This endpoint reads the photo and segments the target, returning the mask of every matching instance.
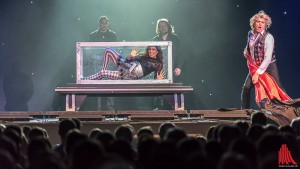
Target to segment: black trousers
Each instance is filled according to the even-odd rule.
[[[248,72],[246,79],[242,88],[241,99],[241,109],[249,109],[250,107],[250,96],[251,90],[253,87],[254,86],[252,82],[252,78]],[[278,70],[276,62],[272,63],[271,62],[267,69],[266,72],[270,74],[274,79],[280,88],[284,91],[286,91],[285,90],[282,85],[280,81]]]

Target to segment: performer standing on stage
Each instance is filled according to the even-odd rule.
[[[173,79],[174,82],[180,82],[179,78],[182,73],[182,68],[184,64],[184,62],[183,51],[181,42],[179,38],[174,32],[174,28],[170,23],[168,19],[163,18],[158,20],[157,19],[156,31],[157,35],[151,39],[153,40],[151,41],[171,41],[172,43],[172,64],[173,62],[172,69],[173,67],[175,77]],[[164,100],[174,109],[173,107],[174,99],[172,95],[164,95],[163,97],[155,98],[154,102],[155,106],[155,110],[161,109],[163,108],[165,104]]]
[[[279,77],[274,50],[274,38],[267,30],[271,25],[271,19],[264,11],[260,11],[260,12],[254,15],[250,20],[250,25],[252,29],[248,34],[248,38],[247,45],[244,51],[244,55],[247,59],[247,63],[249,71],[243,87],[242,94],[242,109],[248,109],[250,106],[250,91],[253,86],[255,87],[256,102],[260,109],[264,109],[269,111],[270,113],[267,114],[268,117],[283,125],[289,125],[292,120],[300,115],[300,99],[296,99],[292,100],[285,92],[280,82]]]
[[[176,34],[174,34],[174,28],[167,19],[163,18],[157,21],[156,31],[157,35],[151,39],[154,41],[171,41],[172,43],[172,57],[174,72],[175,76],[180,76],[181,74],[182,68],[184,64],[184,59],[182,55],[182,46],[180,40]]]
[[[109,24],[110,24],[109,20],[107,16],[101,16],[99,19],[99,26],[98,30],[95,31],[90,34],[89,41],[92,42],[117,42],[118,40],[117,34],[113,31],[109,29]],[[108,110],[114,110],[114,105],[115,101],[114,97],[106,97],[106,105]],[[97,99],[98,105],[98,110],[101,110],[102,108],[102,100],[100,97]]]
[[[116,42],[118,41],[117,34],[113,31],[109,29],[109,20],[107,16],[101,16],[99,19],[99,26],[98,30],[95,31],[90,34],[89,42]]]
[[[270,17],[263,11],[261,11],[250,18],[250,25],[251,29],[248,33],[248,38],[246,47],[244,51],[244,55],[247,59],[246,53],[251,55],[251,59],[258,68],[252,76],[249,72],[245,81],[242,89],[241,100],[242,100],[241,107],[243,109],[250,109],[250,92],[253,87],[253,84],[256,84],[262,73],[268,72],[274,79],[280,88],[285,91],[280,81],[278,70],[276,63],[276,59],[274,49],[274,39],[272,35],[266,30],[270,27],[272,22]]]

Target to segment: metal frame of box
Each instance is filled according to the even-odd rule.
[[[170,41],[158,42],[154,41],[151,41],[147,42],[77,42],[76,49],[76,59],[77,57],[76,64],[76,83],[79,84],[138,84],[167,83],[173,83],[172,56],[172,42]],[[167,66],[168,64],[167,75],[167,79],[159,80],[145,80],[141,79],[137,80],[83,80],[81,79],[83,72],[83,48],[86,47],[105,47],[103,48],[110,47],[140,47],[143,46],[143,47],[150,46],[163,46],[167,47],[168,54],[167,57],[168,61]],[[166,57],[165,54],[164,57]]]

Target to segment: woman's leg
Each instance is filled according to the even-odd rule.
[[[120,79],[120,72],[118,71],[102,70],[100,72],[84,78],[81,79],[84,80],[100,80],[104,78],[110,79],[112,80],[116,80]]]
[[[122,58],[114,49],[110,48],[106,48],[104,53],[103,64],[101,71],[97,73],[87,77],[83,78],[83,80],[101,80],[102,78],[106,78],[114,80],[119,79],[120,75],[119,76],[119,71],[114,71],[106,70],[110,61],[112,61],[116,67],[119,63],[121,58]]]
[[[104,53],[103,64],[101,71],[104,70],[106,70],[110,61],[111,61],[116,65],[117,65],[121,58],[121,57],[114,49],[110,48],[106,48],[106,49]]]

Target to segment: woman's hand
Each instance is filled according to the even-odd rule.
[[[157,72],[157,80],[161,80],[165,78],[166,76],[166,74],[164,70],[163,70],[159,72]]]
[[[133,58],[137,56],[140,49],[139,48],[136,48],[132,49],[132,50],[130,54],[131,57]]]

